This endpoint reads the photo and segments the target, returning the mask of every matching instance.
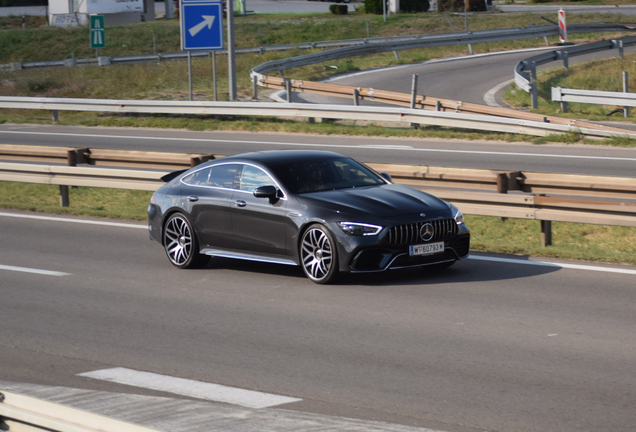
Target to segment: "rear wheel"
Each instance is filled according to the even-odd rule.
[[[174,213],[166,222],[163,233],[163,241],[166,254],[171,263],[178,268],[194,268],[199,266],[204,262],[207,256],[199,254],[199,248],[198,241],[190,223],[186,217],[180,213]]]
[[[307,277],[316,283],[323,284],[327,284],[335,281],[338,276],[338,268],[337,253],[333,239],[330,233],[320,225],[316,224],[309,227],[303,235],[300,247],[300,255],[302,267]]]

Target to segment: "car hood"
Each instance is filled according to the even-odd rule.
[[[386,218],[410,214],[440,210],[448,210],[450,206],[442,200],[424,192],[400,185],[394,184],[389,184],[380,186],[342,189],[303,194],[297,196],[299,202],[310,207],[318,207],[323,209],[350,215],[366,214],[381,218]]]

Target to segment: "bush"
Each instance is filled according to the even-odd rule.
[[[429,0],[400,0],[400,11],[402,12],[411,13],[426,12],[429,10],[430,6]]]
[[[383,13],[382,0],[364,0],[364,12],[368,14],[373,14],[382,15]]]
[[[348,13],[348,6],[346,5],[341,5],[333,4],[335,5],[330,5],[329,10],[330,8],[331,13],[337,15],[344,15]]]
[[[442,12],[453,11],[460,12],[464,10],[464,0],[438,0],[438,11]],[[469,7],[468,11],[473,12],[487,11],[487,6],[485,0],[469,0]]]

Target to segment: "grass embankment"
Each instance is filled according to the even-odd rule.
[[[605,91],[623,92],[623,72],[628,72],[628,86],[630,90],[636,89],[636,54],[625,55],[623,59],[615,58],[574,65],[565,70],[561,67],[555,67],[545,71],[540,71],[537,76],[538,88],[538,108],[531,111],[548,115],[558,115],[562,117],[600,121],[614,120],[625,121],[634,121],[633,112],[627,120],[625,119],[622,112],[616,112],[617,106],[568,103],[568,113],[563,113],[559,102],[552,102],[551,97],[551,87]],[[513,84],[504,96],[505,101],[513,107],[525,109],[531,107],[531,99],[529,94],[519,89]],[[636,143],[629,140],[615,139],[615,145],[634,147]]]
[[[182,61],[101,68],[89,67],[1,72],[0,95],[21,96],[183,100],[188,98],[187,63]],[[235,18],[236,48],[275,45],[311,41],[404,35],[448,33],[452,31],[445,17],[439,14],[394,15],[385,22],[378,16],[355,13],[344,17],[330,14],[298,15],[250,15]],[[360,126],[353,122],[313,125],[303,122],[256,118],[235,119],[227,121],[197,116],[114,115],[60,112],[60,124],[186,128],[196,130],[259,130],[338,134],[479,139],[492,139],[508,141],[533,140],[526,136],[438,128],[406,129]],[[27,22],[27,30],[16,29],[16,19],[7,18],[0,21],[0,28],[8,29],[0,33],[0,63],[18,62],[91,57],[96,53],[88,47],[88,28],[51,28],[43,26],[44,22]],[[158,52],[179,52],[179,26],[177,20],[160,20],[156,22],[107,27],[106,48],[100,50],[100,55],[110,56],[153,53],[153,34]],[[288,77],[316,81],[338,74],[379,67],[423,62],[432,59],[467,54],[467,46],[460,45],[402,52],[398,61],[392,53],[357,57],[303,67],[285,73]],[[548,24],[537,14],[513,14],[488,13],[469,16],[468,29],[472,31]],[[239,99],[251,99],[250,69],[263,62],[306,53],[297,51],[237,56],[237,80]],[[194,100],[212,100],[215,95],[211,59],[193,61]],[[30,112],[22,110],[1,110],[0,122],[17,122],[48,123],[52,121],[48,112]],[[474,53],[479,53],[544,45],[544,40],[530,39],[473,45]],[[569,23],[599,21],[630,22],[630,17],[617,14],[571,14]],[[217,85],[220,100],[227,100],[227,64],[225,56],[217,56]],[[448,15],[454,28],[461,32],[464,28],[464,15]],[[590,41],[598,39],[598,35],[571,35],[572,40]],[[558,38],[551,38],[551,43],[556,43]]]
[[[187,68],[185,61],[104,68],[66,68],[1,73],[0,95],[142,99],[187,99]],[[473,233],[473,250],[636,264],[636,229],[576,224],[553,223],[553,246],[541,248],[539,222],[467,216],[467,221]],[[240,17],[236,19],[237,47],[247,47],[309,41],[366,37],[366,19],[369,23],[370,37],[416,34],[448,33],[450,29],[444,17],[436,14],[393,16],[385,24],[380,17],[357,14],[341,18],[326,14],[309,17],[295,15],[257,16]],[[351,134],[366,135],[516,140],[528,137],[433,128],[413,129],[395,129],[376,126],[348,124],[312,124],[275,119],[247,118],[228,120],[190,116],[111,115],[62,112],[59,117],[62,124],[185,128],[195,130],[216,130],[285,131],[330,134]],[[59,207],[58,187],[0,182],[0,208],[144,220],[150,192],[81,188],[71,188],[69,209]],[[0,34],[0,62],[66,59],[73,54],[79,58],[95,55],[87,48],[88,30],[84,28],[58,29],[45,27],[32,29],[37,23],[27,20],[27,30],[12,30],[11,19],[0,20]],[[175,20],[107,28],[107,47],[99,53],[111,56],[152,52],[152,34],[156,36],[158,53],[179,51],[178,25]],[[300,79],[321,80],[338,73],[406,63],[413,63],[467,53],[465,45],[401,52],[399,61],[390,53],[314,65],[288,72],[287,76]],[[468,28],[472,31],[545,24],[538,14],[495,14],[470,15]],[[301,51],[260,55],[240,55],[237,60],[239,94],[244,98],[251,97],[248,70],[264,61],[301,54]],[[211,100],[213,96],[211,60],[194,60],[194,91],[196,100]],[[51,123],[49,113],[2,109],[0,122],[33,123]],[[480,44],[472,46],[476,53],[544,45],[544,40],[522,40],[495,44]],[[571,14],[568,22],[630,21],[630,16]],[[218,84],[222,99],[227,98],[227,64],[224,56],[217,57]],[[463,16],[450,16],[454,28],[463,29]],[[572,35],[571,39],[595,41],[598,35]],[[576,141],[579,137],[571,136],[565,140]]]

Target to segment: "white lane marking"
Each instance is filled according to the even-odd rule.
[[[20,272],[36,274],[51,276],[67,276],[72,274],[66,273],[62,272],[37,269],[21,267],[12,266],[0,265],[0,270],[4,270]]]
[[[484,101],[488,106],[497,107],[503,107],[496,102],[495,96],[498,91],[514,82],[516,80],[512,79],[507,81],[503,82],[489,90],[483,97]]]
[[[486,261],[507,263],[511,264],[528,265],[550,267],[573,269],[582,270],[614,273],[636,275],[636,270],[632,269],[626,269],[596,266],[575,264],[550,262],[534,261],[506,258],[470,255],[470,259]]]
[[[260,409],[293,402],[301,401],[301,399],[254,391],[231,387],[188,379],[178,378],[154,373],[138,371],[130,369],[117,367],[118,368],[105,369],[79,374],[79,376],[161,391],[202,399],[232,404],[252,408]]]
[[[342,148],[359,149],[368,148],[367,144],[359,145],[327,144],[309,143],[293,143],[262,141],[236,140],[199,138],[161,137],[128,136],[112,135],[86,134],[74,134],[72,136],[88,138],[129,139],[160,141],[199,142],[233,144],[246,144],[270,146],[310,147],[329,148]],[[621,161],[636,162],[636,158],[569,155],[550,154],[544,153],[540,154],[511,152],[485,151],[409,148],[406,146],[402,147],[391,147],[389,151],[406,151],[436,153],[463,154],[469,154],[495,156],[512,156],[546,158]],[[49,136],[56,135],[67,137],[70,134],[18,131],[0,131],[0,134],[4,133],[45,135]]]
[[[65,218],[46,216],[41,216],[26,214],[22,214],[6,213],[0,212],[0,217],[13,217],[23,219],[31,219],[51,221],[60,222],[66,222],[82,224],[86,224],[108,226],[118,227],[125,228],[129,228],[148,229],[147,225],[111,222],[88,220],[77,219],[69,218]]]

